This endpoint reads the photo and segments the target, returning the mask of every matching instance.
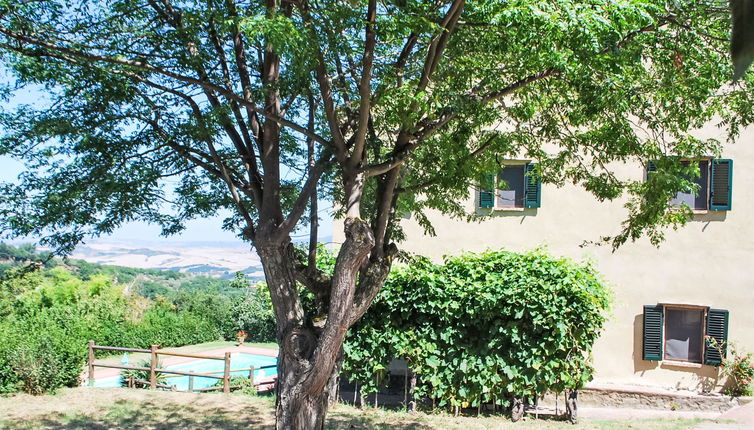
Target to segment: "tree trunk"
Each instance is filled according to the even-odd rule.
[[[409,393],[410,399],[408,409],[410,413],[416,413],[416,397],[415,393],[417,382],[417,374],[411,372],[410,385]]]
[[[263,265],[277,323],[277,339],[279,345],[276,410],[277,430],[320,430],[324,428],[325,418],[337,385],[342,357],[342,346],[347,330],[366,310],[388,273],[390,257],[366,265],[357,285],[359,270],[366,262],[374,243],[373,234],[366,223],[358,219],[347,219],[345,225],[346,238],[337,259],[334,273],[330,285],[330,304],[325,320],[314,325],[308,324],[301,304],[296,277],[296,267],[289,240],[282,239],[268,232],[260,231],[254,243]]]
[[[511,419],[514,423],[518,421],[523,417],[525,410],[525,406],[524,402],[522,398],[514,397],[512,402],[511,411]]]
[[[566,399],[566,414],[569,421],[573,424],[577,424],[578,420],[578,416],[577,411],[578,407],[577,405],[578,391],[575,389],[566,389],[565,393]]]
[[[282,354],[278,361],[280,370],[281,362],[289,378],[279,378],[277,386],[276,425],[277,430],[323,430],[327,412],[334,402],[334,397],[339,379],[340,365],[334,366],[324,388],[318,392],[311,393],[310,387],[305,380],[308,373],[303,371],[308,365],[301,366],[296,361],[288,358],[288,354]]]

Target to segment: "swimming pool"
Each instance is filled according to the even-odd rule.
[[[255,367],[254,380],[258,381],[264,378],[277,376],[277,367],[262,369],[258,368],[266,366],[276,366],[278,358],[266,356],[239,352],[232,353],[230,362],[231,376],[238,376],[249,377],[249,370],[238,370]],[[179,364],[166,366],[166,369],[199,373],[222,372],[224,368],[224,360],[217,360],[201,359]],[[189,391],[189,376],[169,375],[166,382],[169,385],[175,385],[178,391]],[[209,387],[217,383],[218,379],[195,376],[193,384],[193,390]],[[121,385],[121,376],[95,380],[94,387],[117,387]],[[217,373],[217,376],[222,376],[222,373]]]

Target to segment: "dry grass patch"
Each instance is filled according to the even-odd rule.
[[[199,394],[114,388],[76,388],[61,390],[57,395],[41,396],[17,395],[0,399],[0,429],[225,429],[274,429],[273,399],[269,397],[252,397],[239,394]],[[397,429],[475,430],[480,429],[511,430],[566,430],[607,430],[630,429],[655,430],[681,430],[690,428],[700,420],[667,419],[620,421],[585,421],[576,426],[561,421],[527,419],[516,424],[501,416],[483,417],[454,417],[442,414],[412,414],[375,409],[360,410],[346,405],[337,405],[328,416],[327,429]]]

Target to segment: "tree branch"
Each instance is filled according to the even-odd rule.
[[[311,196],[315,194],[316,186],[322,173],[327,165],[330,161],[330,152],[324,151],[320,158],[310,171],[306,182],[299,194],[290,212],[283,222],[279,225],[278,234],[289,234],[293,229],[303,214],[309,202]]]
[[[350,321],[355,290],[355,284],[359,269],[366,261],[370,251],[374,245],[374,239],[371,229],[363,220],[349,217],[345,221],[344,229],[346,238],[337,257],[332,283],[330,306],[326,322],[314,353],[312,362],[316,363],[306,377],[304,385],[308,393],[312,394],[320,392],[326,383],[348,329]]]
[[[332,87],[330,83],[330,79],[327,75],[325,60],[324,55],[320,46],[319,39],[308,9],[304,1],[297,2],[305,25],[311,29],[310,33],[316,47],[317,61],[315,72],[322,97],[323,107],[333,139],[336,152],[336,157],[340,163],[345,163],[347,159],[345,139],[340,129],[340,124],[332,96]]]
[[[333,143],[316,134],[309,133],[305,127],[285,119],[277,115],[271,114],[253,104],[246,101],[231,90],[218,85],[188,76],[183,75],[154,66],[146,62],[110,57],[69,48],[51,43],[11,31],[5,27],[0,27],[0,33],[4,34],[12,39],[50,50],[86,60],[133,68],[139,70],[158,74],[186,83],[196,85],[207,90],[216,92],[231,100],[237,101],[241,105],[249,108],[260,115],[281,125],[292,129],[305,136],[310,137],[317,142],[331,147]]]
[[[435,36],[430,44],[420,80],[417,88],[420,92],[426,89],[437,66],[438,65],[448,41],[462,13],[465,4],[465,0],[454,0],[440,25],[441,27],[441,33]]]
[[[360,106],[359,104],[358,126],[354,138],[354,147],[348,163],[350,168],[353,168],[360,164],[364,155],[364,150],[371,106],[371,90],[372,72],[374,56],[374,51],[376,44],[376,33],[374,28],[376,17],[376,0],[369,0],[367,15],[367,22],[365,32],[365,44],[362,64],[362,72],[359,86]]]
[[[456,165],[460,167],[467,161],[474,158],[484,152],[493,143],[496,136],[490,136],[479,148],[469,153],[464,157],[457,161]],[[396,187],[396,193],[411,192],[419,191],[436,183],[443,177],[441,176],[437,176],[433,178],[412,186],[406,187]],[[438,169],[439,172],[446,172],[448,169],[445,167]]]

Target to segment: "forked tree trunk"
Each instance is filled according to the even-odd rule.
[[[278,326],[277,337],[279,345],[276,414],[277,430],[320,430],[324,428],[326,414],[337,384],[342,358],[341,351],[347,330],[366,309],[389,272],[389,259],[383,259],[363,267],[374,244],[373,236],[367,224],[357,219],[346,219],[346,238],[339,253],[329,292],[330,304],[325,322],[321,327],[308,327],[296,285],[295,266],[287,241],[271,242],[256,241],[255,246],[262,262]],[[360,269],[363,269],[357,289],[356,282]]]
[[[324,428],[324,422],[329,403],[329,390],[323,389],[311,393],[306,386],[306,378],[313,368],[312,356],[320,340],[311,328],[304,327],[305,317],[300,303],[291,261],[285,245],[258,251],[262,260],[268,285],[273,303],[278,325],[278,336],[279,352],[277,365],[276,402],[276,416],[277,430],[319,430]]]
[[[302,379],[292,382],[288,379],[282,379],[278,381],[288,381],[288,383],[278,383],[276,411],[276,429],[281,430],[324,430],[326,415],[338,380],[339,366],[335,366],[325,388],[314,395],[307,394]],[[297,364],[289,361],[283,365],[286,370],[295,372]],[[277,362],[286,361],[284,357]]]

